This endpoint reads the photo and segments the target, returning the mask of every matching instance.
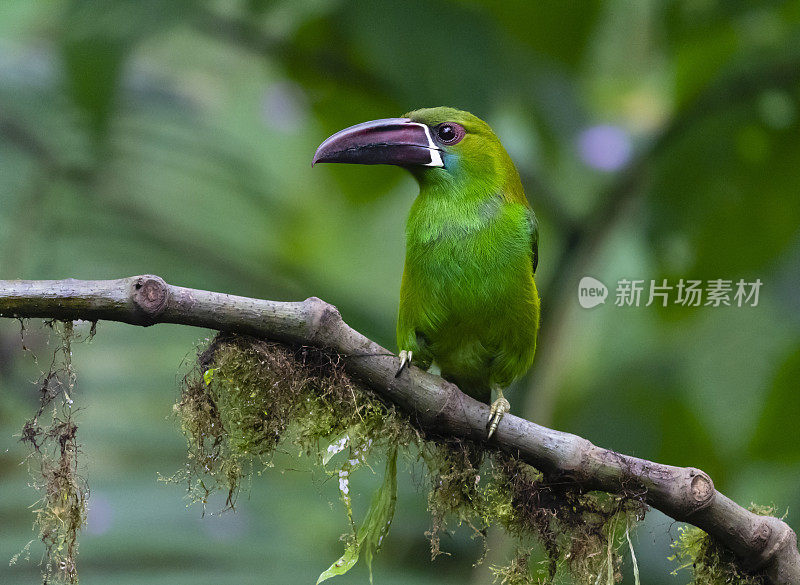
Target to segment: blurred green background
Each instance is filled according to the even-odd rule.
[[[400,168],[309,165],[314,149],[330,133],[349,125],[426,106],[449,105],[472,111],[492,124],[516,162],[541,225],[539,280],[543,310],[539,353],[531,375],[512,392],[512,412],[624,452],[670,464],[700,466],[737,503],[774,503],[800,529],[800,230],[800,3],[703,0],[524,1],[144,0],[3,0],[0,4],[0,279],[109,278],[155,272],[174,284],[279,300],[318,296],[338,306],[347,322],[393,350],[395,314],[403,259],[403,225],[417,186]],[[138,328],[101,322],[95,340],[76,346],[78,424],[91,508],[78,559],[82,583],[214,584],[311,583],[341,553],[346,521],[334,484],[289,453],[286,471],[268,470],[241,496],[237,513],[202,518],[199,507],[186,508],[182,488],[157,482],[183,466],[185,445],[171,413],[183,368],[209,332],[176,326]],[[8,567],[8,559],[32,539],[31,490],[16,432],[37,407],[34,381],[54,348],[39,324],[29,322],[26,343],[41,361],[22,351],[19,323],[4,320],[0,335],[0,583],[37,583],[41,548],[32,545],[31,561]],[[451,554],[430,563],[424,533],[428,526],[420,468],[403,475],[396,519],[375,567],[376,583],[486,583],[487,566],[512,554],[502,535],[490,533],[490,561],[474,569],[480,547],[463,528],[442,543]],[[615,307],[615,284],[620,279],[762,279],[758,307]],[[653,511],[634,539],[644,584],[688,583],[667,560],[677,524]],[[589,274],[611,289],[606,303],[588,311],[578,304],[578,280]],[[355,486],[363,508],[377,479],[366,473]],[[364,583],[368,575],[361,565],[338,583]]]

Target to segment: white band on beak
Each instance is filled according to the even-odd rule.
[[[440,149],[438,149],[433,140],[430,132],[430,128],[425,124],[417,123],[424,129],[428,142],[428,148],[431,157],[431,161],[422,166],[439,167],[444,167]]]

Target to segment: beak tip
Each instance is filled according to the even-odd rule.
[[[318,147],[314,154],[312,158],[311,165],[312,169],[317,163],[325,162],[326,153],[323,148],[324,143]]]

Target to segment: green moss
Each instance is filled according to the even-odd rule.
[[[484,460],[484,452],[482,448],[470,442],[449,439],[440,441],[427,441],[421,446],[420,455],[425,462],[428,474],[428,509],[431,515],[431,527],[426,534],[430,540],[432,560],[441,554],[440,536],[447,528],[448,522],[459,524],[465,523],[479,536],[484,537],[489,522],[486,493],[480,486],[480,468]]]
[[[565,478],[548,478],[530,466],[508,455],[494,454],[494,492],[492,499],[494,512],[508,533],[523,541],[533,537],[544,548],[547,560],[546,574],[528,575],[526,581],[521,581],[523,574],[520,554],[506,567],[494,569],[498,578],[523,583],[552,582],[560,574],[568,572],[576,583],[614,583],[622,580],[621,568],[623,552],[627,545],[626,532],[645,516],[646,508],[640,498],[625,494],[609,494],[602,492],[584,492],[580,486]]]
[[[527,585],[535,582],[531,573],[530,562],[531,551],[521,547],[508,565],[500,567],[491,567],[490,570],[494,577],[495,582],[501,585]]]
[[[219,335],[199,357],[198,367],[186,376],[180,401],[175,407],[188,443],[189,464],[186,471],[175,477],[189,482],[189,492],[192,499],[205,503],[210,492],[221,489],[227,492],[227,504],[233,507],[243,479],[252,474],[254,465],[269,466],[278,443],[287,437],[308,454],[321,460],[332,437],[348,433],[350,446],[374,443],[407,445],[418,437],[407,422],[402,421],[393,408],[385,405],[346,376],[336,358],[309,347],[295,348],[245,337]]]
[[[672,544],[675,554],[669,558],[681,564],[673,573],[673,575],[686,568],[692,572],[692,580],[689,585],[762,585],[767,582],[763,575],[749,573],[742,569],[731,551],[718,543],[715,539],[702,530],[694,526],[686,525],[679,529],[680,533],[679,538]],[[749,510],[759,515],[774,516],[776,512],[775,507],[751,504]]]
[[[362,555],[370,566],[372,557],[378,550],[392,520],[396,495],[396,462],[398,448],[419,444],[420,436],[405,418],[366,389],[353,382],[344,372],[339,358],[310,347],[292,347],[239,336],[219,335],[199,357],[198,367],[186,376],[180,402],[175,407],[188,443],[189,463],[186,470],[170,479],[187,482],[190,498],[205,505],[211,492],[221,490],[227,493],[226,506],[233,507],[242,484],[252,473],[255,466],[270,466],[275,449],[281,441],[290,441],[323,466],[342,459],[327,473],[338,478],[351,529],[345,554],[320,576],[320,580],[346,572]],[[353,518],[349,492],[349,477],[373,453],[385,453],[387,461],[384,482],[359,528]],[[348,451],[348,457],[335,457],[342,451]]]
[[[425,462],[431,527],[428,533],[433,558],[442,553],[440,534],[461,525],[468,526],[476,537],[484,539],[490,525],[498,525],[518,540],[520,550],[508,566],[492,568],[498,582],[513,585],[551,580],[558,574],[569,572],[576,583],[615,582],[620,581],[621,552],[627,530],[643,516],[645,507],[636,497],[582,492],[576,484],[559,478],[548,478],[520,460],[469,441],[425,435],[402,414],[346,375],[339,357],[310,347],[295,347],[238,336],[220,335],[200,354],[197,368],[186,377],[181,400],[176,406],[189,447],[189,466],[175,478],[187,482],[190,497],[205,504],[211,491],[222,490],[227,493],[227,506],[234,506],[241,486],[257,467],[269,466],[278,443],[292,442],[337,478],[351,525],[345,553],[321,578],[345,573],[363,555],[369,562],[384,536],[394,511],[395,461],[398,446]],[[384,457],[388,462],[383,482],[364,521],[358,524],[352,516],[348,486],[351,474],[370,457]],[[548,557],[547,570],[531,573],[528,560],[536,541]],[[348,457],[335,456],[346,449]]]

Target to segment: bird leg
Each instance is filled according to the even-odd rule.
[[[400,363],[399,367],[395,375],[395,378],[399,377],[405,367],[410,366],[412,361],[413,351],[401,350],[399,353]]]
[[[493,389],[496,393],[496,399],[492,402],[487,426],[488,432],[487,439],[491,438],[497,427],[505,414],[510,411],[510,403],[503,395],[502,389],[498,387]]]

